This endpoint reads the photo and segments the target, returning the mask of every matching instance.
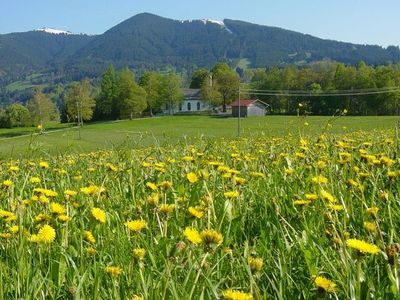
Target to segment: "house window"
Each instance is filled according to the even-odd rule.
[[[197,110],[200,110],[200,102],[197,102]]]
[[[182,103],[180,103],[179,106],[179,111],[182,111]]]
[[[189,101],[187,104],[187,110],[190,111],[191,111],[191,104]]]

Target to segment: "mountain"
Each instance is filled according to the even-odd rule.
[[[115,26],[89,43],[70,58],[71,65],[89,65],[93,62],[103,67],[110,63],[120,66],[127,65],[133,67],[155,67],[169,65],[176,67],[209,66],[218,61],[224,60],[233,63],[245,58],[251,67],[262,67],[274,65],[294,64],[303,64],[327,58],[349,64],[355,64],[362,60],[369,64],[379,64],[400,61],[400,52],[398,48],[394,47],[388,49],[378,46],[360,45],[321,39],[309,35],[274,27],[263,26],[240,21],[226,19],[222,21],[203,20],[181,21],[173,20],[146,13],[135,16]]]
[[[352,64],[364,61],[369,64],[382,64],[400,61],[400,51],[398,47],[385,48],[374,45],[360,45],[322,39],[305,34],[274,27],[259,25],[241,21],[227,19],[220,21],[206,19],[181,21],[170,19],[147,13],[143,13],[126,20],[100,35],[94,36],[72,34],[68,32],[47,28],[29,32],[0,35],[0,82],[6,83],[32,73],[53,74],[70,79],[77,79],[84,76],[96,77],[110,64],[114,64],[117,68],[127,66],[137,69],[160,69],[173,68],[191,70],[198,67],[208,67],[219,61],[225,61],[235,66],[239,63],[252,67],[293,64],[303,65],[315,61],[326,59]]]
[[[92,40],[96,36],[81,35],[77,35],[62,31],[46,28],[40,30],[18,33],[4,34],[0,36],[0,84],[3,82],[9,82],[31,73],[38,72],[42,72],[45,70],[54,71],[53,64],[58,61],[63,61]]]

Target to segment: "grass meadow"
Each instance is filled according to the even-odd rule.
[[[51,123],[46,126],[45,134],[37,135],[38,131],[35,127],[29,128],[0,129],[0,158],[17,157],[21,155],[25,157],[84,152],[108,149],[131,148],[139,148],[151,146],[175,144],[187,139],[237,138],[237,118],[216,118],[205,116],[179,116],[175,117],[168,117],[97,123],[85,125],[81,130],[79,139],[79,130],[70,124],[57,124]],[[394,117],[343,117],[335,119],[330,117],[312,117],[280,116],[242,118],[240,124],[240,133],[242,137],[257,136],[269,136],[267,137],[294,135],[317,135],[325,132],[336,133],[353,132],[359,130],[370,131],[374,129],[394,129],[398,118]]]
[[[395,127],[398,117],[341,117],[334,120],[323,117],[271,117],[242,119],[241,137],[237,138],[236,120],[204,117],[173,117],[86,125],[81,131],[81,140],[77,139],[77,128],[65,128],[45,134],[2,138],[0,144],[0,299],[249,299],[395,299],[400,297],[399,258],[400,247],[399,160]]]

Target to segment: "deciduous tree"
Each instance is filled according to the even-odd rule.
[[[92,119],[93,113],[94,108],[96,104],[91,94],[91,82],[87,79],[83,79],[82,81],[73,84],[69,87],[65,96],[65,102],[66,110],[69,116],[73,119],[77,120],[78,125],[83,125],[83,121],[88,121]]]
[[[39,88],[34,91],[33,97],[28,101],[27,106],[31,116],[31,120],[33,125],[38,125],[43,130],[45,123],[52,119],[57,118],[57,111],[55,106],[48,95],[43,93]]]

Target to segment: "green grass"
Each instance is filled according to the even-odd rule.
[[[14,82],[6,86],[5,88],[10,92],[20,91],[32,88],[38,86],[31,83],[31,80],[38,78],[42,76],[43,75],[39,73],[35,73],[26,77],[26,79],[24,80]]]
[[[34,130],[33,128],[5,129],[0,129],[0,157],[32,156],[39,156],[47,154],[82,152],[123,147],[135,148],[156,145],[174,144],[185,139],[202,137],[211,138],[231,138],[237,136],[237,118],[216,118],[205,116],[181,116],[179,117],[168,117],[145,119],[140,119],[129,121],[108,122],[86,125],[81,130],[81,139],[78,138],[78,132],[77,128],[52,127],[50,129],[64,129],[59,131],[49,132],[43,135],[30,135]],[[344,117],[334,120],[331,127],[325,128],[331,117],[314,117],[300,118],[293,116],[268,116],[241,119],[241,136],[259,135],[274,136],[284,136],[290,134],[320,134],[326,129],[334,133],[342,133],[348,131],[383,129],[393,129],[399,117]],[[309,126],[304,126],[305,122],[309,122]],[[25,136],[15,137],[23,133]],[[14,136],[9,140],[7,136]],[[342,127],[347,126],[347,131]]]
[[[181,117],[102,124],[95,124],[84,129],[84,141],[92,140],[94,146],[104,145],[106,138],[113,141],[124,140],[123,132],[148,132],[170,145],[134,150],[121,146],[119,150],[46,157],[40,159],[0,160],[0,299],[142,299],[226,299],[400,299],[399,257],[400,241],[399,170],[398,149],[391,130],[369,130],[376,128],[391,128],[396,118],[345,118],[335,121],[329,133],[319,136],[328,118],[310,118],[306,127],[301,119],[299,127],[295,118],[275,117],[243,120],[243,132],[256,131],[261,136],[250,139],[235,139],[235,121],[230,119],[190,118]],[[182,140],[181,135],[195,136],[200,133],[228,138],[208,139],[193,139],[189,144]],[[63,134],[54,131],[54,143],[61,147]],[[241,291],[241,297],[228,297],[230,289]],[[350,126],[347,133],[341,134],[343,125]],[[298,138],[298,130],[310,136]],[[43,139],[43,150],[51,143]],[[333,282],[321,285],[321,279]],[[282,138],[269,138],[279,134]]]
[[[0,139],[11,138],[19,137],[33,134],[38,132],[37,128],[35,127],[18,127],[14,128],[10,128],[12,129],[4,128],[0,128]],[[73,124],[61,124],[56,122],[52,122],[46,126],[46,130],[49,132],[56,130],[64,129],[73,126]]]

